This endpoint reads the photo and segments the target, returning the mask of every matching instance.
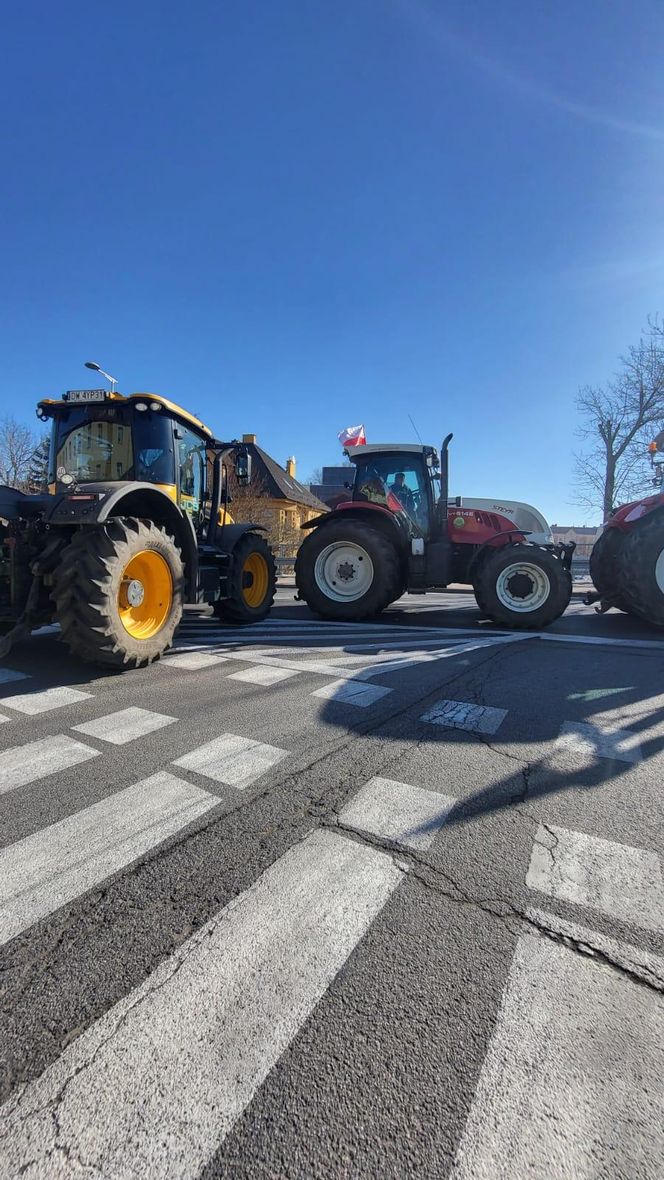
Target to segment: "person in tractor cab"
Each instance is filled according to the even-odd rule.
[[[413,493],[407,485],[405,481],[405,473],[401,471],[395,474],[394,482],[389,486],[389,490],[399,501],[405,511],[412,516],[415,509],[415,501]]]

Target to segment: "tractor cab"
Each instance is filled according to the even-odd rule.
[[[346,453],[355,467],[352,502],[357,504],[366,503],[380,506],[400,517],[409,536],[431,540],[440,532],[441,524],[440,506],[441,494],[440,462],[436,449],[430,446],[377,444],[348,447]]]

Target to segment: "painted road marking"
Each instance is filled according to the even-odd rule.
[[[258,685],[269,686],[287,680],[300,674],[292,670],[258,666],[256,667],[247,669],[231,674],[228,678]]]
[[[187,671],[199,670],[204,668],[221,664],[225,662],[223,656],[205,652],[190,652],[184,651],[180,654],[164,657],[159,662],[159,666]]]
[[[452,797],[382,777],[374,777],[361,788],[340,813],[339,819],[342,824],[358,831],[371,834],[417,850],[426,850],[431,844],[457,801]]]
[[[139,986],[76,1039],[38,1079],[28,1084],[0,1110],[0,1171],[9,1177],[30,1168],[34,1175],[68,1174],[71,1160],[83,1160],[90,1173],[107,1176],[197,1178],[309,1016],[404,876],[390,856],[321,830],[289,850],[248,889],[182,945]],[[66,1136],[67,1160],[58,1157],[62,1134]]]
[[[215,781],[241,790],[245,789],[288,755],[288,751],[247,738],[231,734],[224,734],[176,760],[173,765],[198,773]]]
[[[311,696],[331,700],[338,703],[365,708],[370,706],[393,690],[389,688],[363,683],[357,680],[342,680],[335,681],[312,692]]]
[[[1,702],[3,706],[29,715],[33,715],[75,704],[85,700],[92,699],[93,694],[63,686],[4,698]]]
[[[218,798],[185,781],[162,771],[0,851],[0,943],[6,942],[39,920],[71,901],[150,850],[219,803]]]
[[[529,907],[525,914],[526,919],[545,930],[571,940],[590,950],[597,950],[606,955],[617,964],[630,971],[638,973],[647,982],[662,989],[664,988],[664,959],[654,953],[637,946],[620,941],[549,912]]]
[[[424,722],[446,727],[464,730],[469,732],[491,735],[496,733],[507,714],[507,710],[499,708],[449,700],[441,700],[430,710],[419,719]]]
[[[136,707],[131,707],[79,725],[71,727],[76,731],[116,745],[126,744],[177,721],[175,717],[160,714]]]
[[[10,748],[0,753],[0,794],[5,793],[98,756],[99,752],[65,735],[57,735],[19,746]]]
[[[14,682],[31,678],[28,674],[9,668],[2,667],[0,670],[0,685]]]
[[[664,932],[664,888],[659,857],[653,852],[631,847],[555,826],[544,827],[540,825],[536,834],[526,879],[528,887],[556,899],[587,907],[605,914],[629,925]]]
[[[634,731],[587,722],[569,721],[563,723],[559,736],[555,744],[556,749],[564,749],[584,756],[616,760],[628,763],[635,763],[641,761],[641,749],[638,737]]]
[[[485,1176],[495,1180],[551,1180],[552,1175],[568,1178],[660,1176],[664,1149],[664,1072],[661,1067],[661,1047],[664,1042],[664,1010],[661,995],[594,959],[537,935],[525,934],[518,941],[500,1011],[450,1180],[474,1180]]]

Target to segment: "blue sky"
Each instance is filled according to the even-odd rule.
[[[2,276],[0,409],[32,422],[36,399],[87,384],[82,362],[91,357],[119,376],[122,391],[152,390],[180,400],[225,438],[251,430],[280,462],[295,452],[301,477],[320,464],[338,461],[337,431],[364,421],[370,441],[414,439],[409,414],[428,443],[453,429],[452,491],[530,500],[553,521],[589,520],[573,503],[571,468],[577,386],[605,379],[651,313],[664,311],[664,68],[664,8],[655,0],[500,0],[351,0],[215,0],[45,4],[25,0],[4,9],[1,81],[3,142],[0,272]]]

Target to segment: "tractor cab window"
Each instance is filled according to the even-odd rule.
[[[134,479],[134,459],[131,428],[124,415],[114,407],[100,407],[92,414],[89,409],[77,408],[68,409],[58,415],[54,439],[54,462],[55,474],[58,479],[65,473],[73,476],[78,483],[95,482],[105,483]]]
[[[205,494],[205,477],[207,465],[207,451],[206,442],[198,435],[184,427],[177,427],[176,432],[179,475],[179,490],[180,506],[186,511],[196,515],[202,511]]]
[[[428,473],[420,456],[411,458],[403,454],[392,456],[367,456],[367,461],[357,468],[354,498],[380,504],[394,511],[401,511],[407,518],[414,532],[427,534],[429,530],[429,508]]]

